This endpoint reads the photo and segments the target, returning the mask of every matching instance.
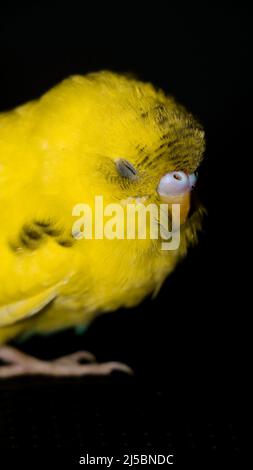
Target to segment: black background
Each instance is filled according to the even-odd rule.
[[[208,211],[199,245],[193,249],[166,282],[155,300],[148,299],[132,310],[116,312],[97,319],[84,336],[77,336],[71,331],[45,338],[35,337],[21,345],[22,349],[49,359],[81,348],[93,351],[100,361],[119,360],[131,365],[136,373],[133,379],[116,375],[107,379],[18,379],[2,383],[1,418],[2,431],[0,445],[6,451],[45,450],[44,458],[49,450],[67,450],[72,462],[93,448],[96,455],[107,455],[110,447],[115,455],[138,449],[149,453],[159,449],[173,449],[178,463],[185,456],[187,463],[202,455],[204,464],[218,456],[218,450],[224,451],[227,459],[241,458],[252,434],[250,401],[252,366],[252,355],[250,317],[250,288],[245,285],[250,275],[249,258],[251,245],[245,241],[251,213],[249,209],[243,219],[244,205],[249,202],[251,146],[247,143],[252,127],[249,102],[251,87],[248,66],[250,62],[250,32],[252,17],[246,8],[172,8],[165,2],[151,5],[137,15],[136,6],[125,3],[110,11],[97,3],[97,11],[92,14],[76,3],[51,7],[39,6],[2,9],[0,21],[0,109],[5,110],[37,97],[68,75],[103,69],[136,73],[142,80],[151,81],[173,95],[198,117],[205,127],[207,139],[206,157],[200,172],[199,195]],[[249,428],[240,426],[237,421],[247,417]]]

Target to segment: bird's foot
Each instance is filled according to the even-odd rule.
[[[95,357],[90,353],[85,351],[81,351],[50,361],[44,361],[28,355],[10,346],[2,346],[0,349],[0,360],[6,363],[6,365],[0,365],[0,378],[6,378],[25,375],[42,375],[64,377],[92,375],[108,375],[114,371],[121,371],[132,375],[132,370],[125,364],[118,362],[97,363]]]

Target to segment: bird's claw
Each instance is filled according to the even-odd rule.
[[[91,375],[108,375],[115,371],[120,371],[129,374],[133,373],[132,369],[123,363],[115,362],[97,363],[94,355],[85,351],[81,351],[50,361],[44,361],[28,355],[10,346],[4,346],[0,348],[0,359],[7,363],[7,365],[0,366],[0,379],[24,375],[42,375],[64,377]],[[87,363],[82,363],[83,360]]]

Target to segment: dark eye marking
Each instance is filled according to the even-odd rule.
[[[118,171],[120,175],[121,176],[130,180],[132,180],[136,178],[137,176],[137,172],[136,170],[127,160],[123,159],[120,159],[116,160],[116,166]]]

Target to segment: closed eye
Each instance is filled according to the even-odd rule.
[[[132,180],[136,179],[137,175],[137,170],[133,167],[131,163],[124,159],[118,159],[115,161],[118,172],[123,178],[128,178],[126,179]]]

